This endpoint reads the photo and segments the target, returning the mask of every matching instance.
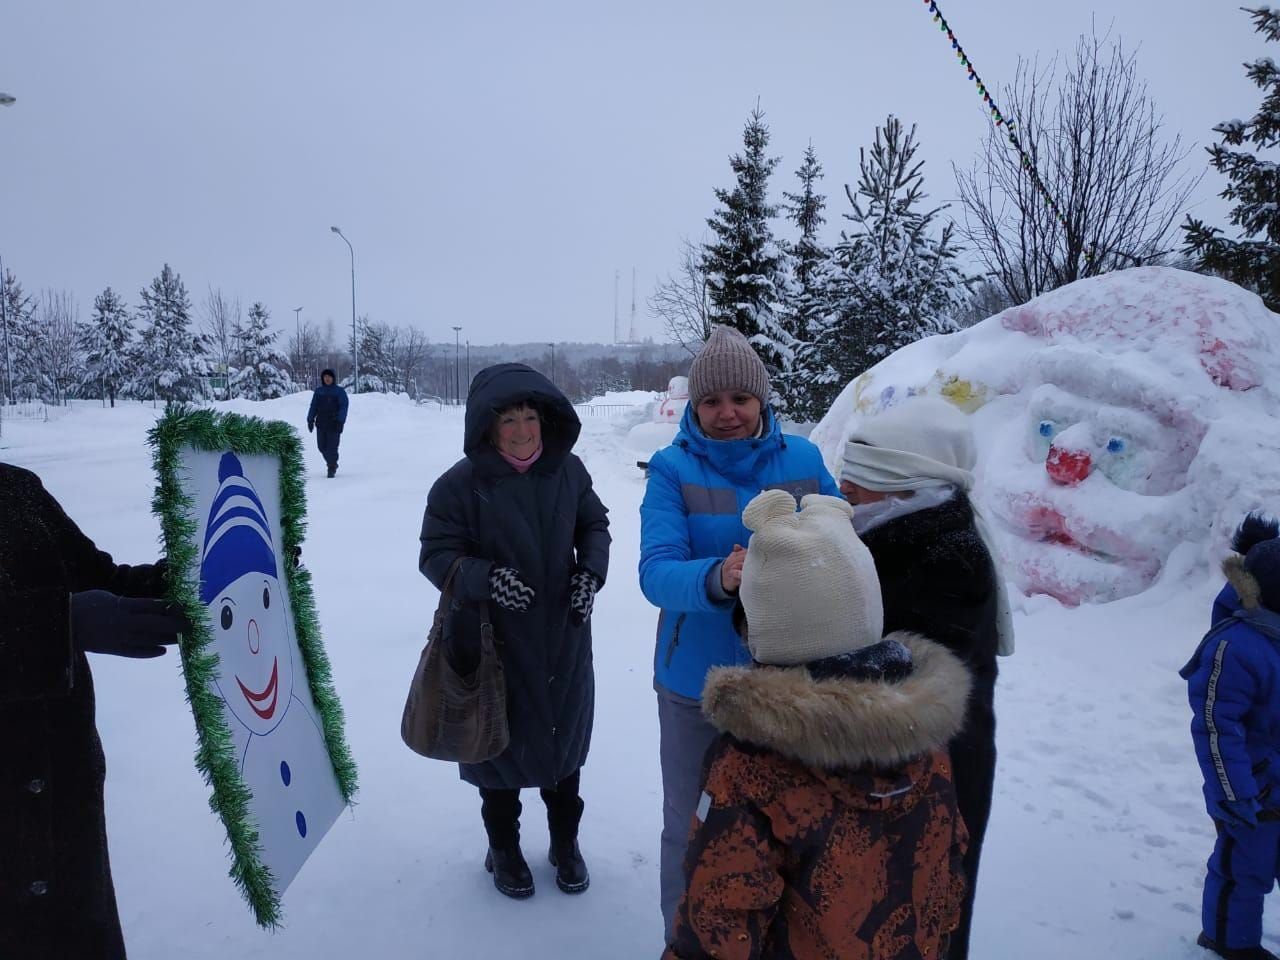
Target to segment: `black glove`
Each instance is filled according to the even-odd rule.
[[[590,618],[593,608],[595,596],[601,584],[596,575],[586,570],[579,570],[572,575],[570,581],[571,591],[569,605],[570,610],[569,617],[570,623],[575,626],[581,626]]]
[[[136,658],[149,658],[162,655],[165,651],[164,645],[177,642],[179,632],[190,632],[191,624],[178,607],[164,600],[144,598],[125,598],[104,590],[91,590],[72,594],[71,603],[71,627],[73,644],[80,650]]]
[[[314,421],[308,420],[307,425],[308,432],[313,432],[315,427]]]
[[[335,425],[335,429],[336,433],[340,435],[343,431],[343,423],[340,422]]]
[[[535,591],[523,582],[516,570],[505,567],[493,567],[490,572],[488,581],[493,601],[505,609],[517,612],[528,611],[535,598]]]

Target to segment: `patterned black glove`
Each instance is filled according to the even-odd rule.
[[[601,584],[598,578],[588,570],[579,570],[572,575],[570,580],[571,590],[569,606],[570,607],[569,620],[575,626],[581,626],[591,617],[595,596]]]
[[[505,567],[492,567],[489,576],[489,585],[493,601],[505,609],[517,612],[526,612],[535,600],[535,591],[524,582],[516,570]]]

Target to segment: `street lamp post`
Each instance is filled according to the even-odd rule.
[[[0,321],[3,325],[4,339],[7,399],[9,403],[14,403],[11,367],[9,334],[6,301],[6,286],[2,260],[0,260]],[[0,91],[0,106],[9,106],[16,102],[16,97]]]
[[[331,226],[331,231],[343,239],[349,248],[351,260],[352,317],[352,327],[353,331],[352,344],[354,393],[359,393],[358,339],[356,320],[355,280],[354,261],[354,251],[350,242],[337,226]]]
[[[302,307],[293,308],[295,313],[295,344],[297,364],[299,368],[303,367],[305,363],[305,358],[303,355],[302,343],[300,333],[300,314]],[[295,369],[295,375],[301,371]]]
[[[469,386],[471,378],[470,369],[470,347],[469,340],[465,341],[466,353],[466,374]]]
[[[6,399],[10,404],[14,403],[11,368],[9,327],[7,313],[7,289],[6,276],[4,271],[2,258],[0,258],[0,321],[3,325],[5,360],[6,390]]]
[[[460,347],[460,343],[459,339],[461,326],[452,326],[455,333],[455,403],[460,403],[459,357]]]
[[[549,344],[551,353],[551,371],[550,380],[554,386],[555,380],[555,343],[553,342]]]

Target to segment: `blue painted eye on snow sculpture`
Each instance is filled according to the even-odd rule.
[[[1116,437],[1111,437],[1108,442],[1106,447],[1107,453],[1116,454],[1123,452],[1126,448],[1125,442],[1122,438]]]
[[[1054,435],[1054,425],[1052,421],[1048,420],[1042,420],[1039,424],[1038,431],[1041,437],[1050,438]]]

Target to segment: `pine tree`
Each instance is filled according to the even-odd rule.
[[[799,421],[815,421],[825,414],[827,408],[822,402],[830,392],[823,386],[836,381],[836,375],[822,355],[821,345],[827,337],[831,274],[830,253],[817,234],[824,223],[825,196],[817,192],[816,184],[824,175],[811,142],[796,173],[800,186],[799,193],[784,193],[788,218],[799,229],[800,237],[788,250],[793,279],[790,296],[783,310],[783,325],[794,342],[794,356],[790,370],[784,374],[778,387],[790,418]]]
[[[89,383],[99,386],[114,408],[116,398],[131,376],[131,350],[133,334],[133,323],[127,306],[111,288],[107,287],[94,301],[94,314],[83,332],[83,340],[86,352],[86,373]]]
[[[269,313],[261,302],[255,302],[244,321],[236,320],[233,331],[233,337],[236,344],[235,357],[235,371],[230,380],[236,394],[250,400],[263,400],[284,396],[289,392],[290,378],[286,371],[287,359],[275,343],[278,334],[268,328]]]
[[[24,377],[24,370],[31,369],[27,359],[31,327],[35,313],[36,302],[23,291],[22,285],[7,268],[0,284],[0,316],[3,320],[3,327],[0,331],[0,349],[5,352],[0,358],[0,375],[3,379],[5,400],[25,395],[21,388],[24,383],[30,383],[34,388],[34,378]]]
[[[1196,257],[1202,270],[1217,274],[1259,294],[1270,310],[1280,311],[1280,165],[1244,148],[1246,142],[1259,151],[1280,147],[1280,69],[1271,57],[1264,57],[1244,66],[1249,77],[1265,94],[1259,110],[1250,121],[1231,120],[1213,127],[1222,141],[1208,148],[1213,168],[1228,178],[1229,184],[1220,196],[1235,203],[1228,220],[1240,229],[1240,238],[1233,240],[1222,236],[1222,231],[1189,217],[1185,225],[1185,252]],[[1254,21],[1255,31],[1264,34],[1269,42],[1280,42],[1280,9],[1260,7],[1245,10]]]
[[[203,338],[191,328],[191,301],[180,277],[166,262],[160,275],[153,279],[149,289],[142,289],[139,317],[146,325],[143,331],[139,355],[141,363],[135,379],[134,394],[143,397],[154,395],[162,400],[188,401],[204,397],[205,349]]]
[[[744,152],[729,158],[736,182],[732,189],[716,188],[715,195],[722,206],[707,220],[715,239],[704,247],[701,264],[707,278],[711,321],[735,327],[750,340],[773,377],[784,376],[790,368],[795,345],[783,326],[778,306],[787,294],[788,279],[784,252],[774,240],[769,221],[778,213],[767,197],[768,180],[780,159],[767,156],[769,132],[758,105],[743,129]]]
[[[943,207],[922,211],[918,206],[924,200],[922,162],[915,161],[915,127],[904,134],[901,122],[891,114],[883,127],[878,127],[870,152],[860,149],[860,177],[856,192],[847,185],[845,189],[852,210],[842,215],[851,225],[834,249],[833,314],[832,336],[823,353],[837,375],[839,387],[896,350],[927,335],[955,329],[953,315],[962,307],[969,282],[955,261],[959,250],[953,240],[954,224],[945,225],[935,240],[932,227]]]

